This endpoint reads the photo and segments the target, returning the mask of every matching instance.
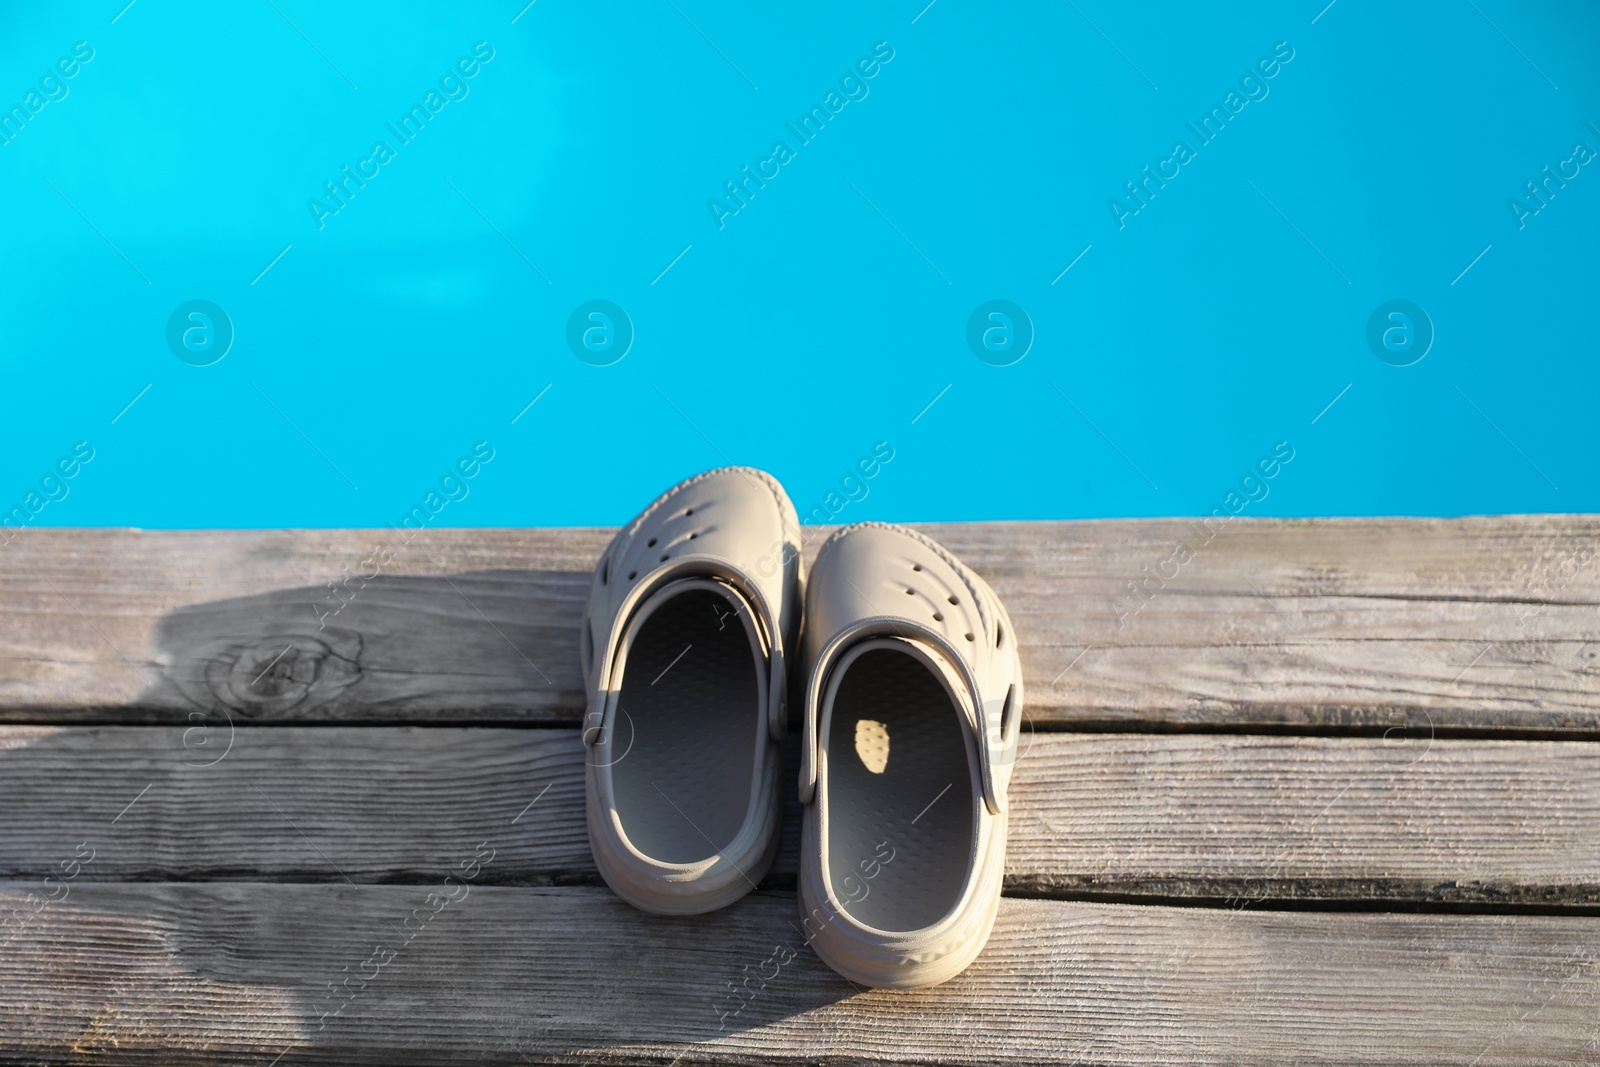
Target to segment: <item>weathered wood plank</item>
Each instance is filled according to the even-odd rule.
[[[1007,886],[1016,893],[1474,903],[1495,906],[1600,904],[1600,747],[1586,742],[1425,741],[1400,746],[1363,738],[1257,737],[1201,734],[1111,735],[1037,733],[1025,736],[1015,784]],[[568,729],[360,727],[227,728],[219,716],[215,728],[0,726],[0,877],[44,876],[84,840],[97,850],[80,876],[88,880],[264,880],[386,882],[430,880],[452,864],[462,841],[494,840],[500,856],[484,878],[505,885],[598,884],[583,825],[583,747]],[[783,848],[769,884],[793,885],[799,812],[790,796]]]
[[[989,948],[967,972],[940,988],[912,992],[858,991],[823,966],[798,937],[793,895],[762,891],[721,912],[686,920],[648,916],[596,888],[518,889],[468,884],[450,889],[454,902],[429,903],[421,886],[74,885],[68,899],[42,909],[0,956],[0,1057],[84,1062],[279,1062],[523,1062],[582,1061],[746,1063],[1282,1063],[1489,1064],[1593,1062],[1600,1039],[1600,918],[1301,913],[1006,900]],[[0,909],[18,902],[26,886],[0,885]],[[748,978],[749,998],[735,998],[728,987]],[[350,992],[348,1004],[332,995],[334,981]],[[469,859],[476,843],[463,840],[456,855]]]
[[[1092,893],[1377,902],[1389,900],[1500,905],[1600,903],[1600,751],[1593,743],[1422,739],[1394,745],[1380,738],[1307,738],[1251,736],[1034,734],[1032,749],[1019,765],[1007,891],[1054,894]]]
[[[1470,519],[1234,520],[1211,536],[1190,520],[995,523],[924,526],[991,579],[1010,609],[1019,630],[1033,723],[1283,724],[1304,727],[1600,731],[1600,516],[1508,516]],[[190,711],[220,705],[252,722],[574,722],[581,708],[575,631],[592,565],[610,535],[606,530],[180,531],[23,530],[0,557],[0,718],[10,721],[183,722]],[[386,542],[398,557],[382,569],[368,560]],[[336,599],[327,583],[353,576]]]

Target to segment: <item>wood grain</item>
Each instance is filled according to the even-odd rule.
[[[1593,1062],[1600,1037],[1600,918],[1339,914],[1106,905],[1007,899],[987,950],[970,969],[944,986],[916,992],[859,991],[821,965],[796,932],[796,903],[791,893],[759,892],[718,913],[685,919],[648,916],[598,889],[464,886],[444,905],[426,903],[424,887],[336,885],[76,885],[67,900],[44,908],[0,957],[0,1058],[108,1062],[296,1063],[325,1062],[1069,1063],[1282,1063],[1489,1064]],[[0,910],[16,902],[25,886],[0,885]],[[735,999],[728,986],[748,979],[751,996]],[[328,990],[350,976],[348,1004]]]
[[[1007,884],[1010,893],[1470,904],[1498,907],[1600,905],[1600,747],[1590,743],[1439,740],[1398,745],[1380,739],[1039,733],[1026,736],[1015,780]],[[583,749],[572,729],[240,727],[231,735],[219,716],[211,727],[0,727],[0,877],[43,877],[86,839],[98,849],[84,879],[418,882],[448,869],[462,840],[494,839],[501,855],[485,879],[503,885],[598,884],[584,829]],[[768,884],[793,886],[800,816],[790,787],[782,851]]]
[[[909,993],[859,992],[822,966],[795,932],[796,803],[790,799],[779,863],[760,892],[713,916],[664,920],[629,909],[598,883],[584,834],[576,623],[607,530],[238,531],[27,530],[0,551],[0,723],[0,880],[0,1014],[0,1062],[369,1062],[1462,1063],[1600,1063],[1600,671],[1600,517],[1537,516],[1450,520],[1232,521],[1214,533],[1178,520],[923,526],[991,579],[1010,609],[1022,645],[1031,723],[1015,784],[1006,898],[989,951],[946,987]],[[329,983],[362,974],[380,943],[394,954],[341,1013]],[[375,577],[329,590],[387,541],[399,555]],[[730,982],[758,984],[781,943],[795,954],[742,1010]],[[1410,913],[1459,904],[1499,914]]]
[[[1012,613],[1020,640],[1034,724],[1151,723],[1192,726],[1600,731],[1600,517],[1511,516],[1469,519],[1235,520],[1211,534],[1187,519],[923,525],[992,581]],[[184,722],[191,711],[224,706],[247,722],[574,722],[582,707],[575,635],[591,568],[611,534],[608,530],[170,531],[35,529],[6,546],[0,582],[0,718],[9,721]],[[385,569],[367,562],[382,543],[398,554]],[[812,555],[826,530],[808,527]],[[1181,544],[1193,553],[1181,566],[1173,555]],[[337,599],[326,583],[349,579]]]

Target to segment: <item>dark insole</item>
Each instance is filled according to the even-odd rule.
[[[644,621],[628,654],[613,733],[613,793],[624,830],[637,850],[663,863],[693,863],[714,856],[734,840],[747,815],[759,731],[765,728],[759,701],[758,665],[735,601],[708,590],[688,590],[672,598]]]
[[[974,838],[973,793],[963,724],[948,692],[926,665],[908,653],[886,648],[864,652],[847,668],[836,694],[826,741],[829,873],[834,894],[853,918],[877,929],[902,932],[921,929],[941,919],[957,902],[964,886]]]

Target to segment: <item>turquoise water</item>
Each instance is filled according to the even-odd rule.
[[[408,5],[116,0],[0,10],[0,168],[5,416],[0,425],[0,500],[14,525],[379,526],[426,506],[435,525],[615,524],[673,480],[730,461],[771,469],[813,518],[931,520],[1179,515],[1447,514],[1600,510],[1594,455],[1596,238],[1600,233],[1600,13],[1585,3],[1231,4],[1200,13],[1182,5],[905,3],[809,4],[784,14],[709,0]]]

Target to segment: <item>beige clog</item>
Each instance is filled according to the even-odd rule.
[[[597,565],[579,640],[589,705],[585,720],[587,823],[592,852],[601,875],[618,895],[644,911],[689,915],[722,907],[754,888],[770,866],[778,844],[780,741],[785,729],[786,653],[794,647],[800,612],[799,526],[794,507],[774,478],[759,470],[733,467],[710,471],[671,488],[617,534]]]
[[[903,527],[866,522],[840,530],[823,546],[808,581],[804,646],[807,680],[800,792],[804,808],[799,880],[803,932],[820,957],[843,976],[871,987],[910,987],[937,984],[957,974],[976,958],[989,937],[1001,895],[1006,837],[1007,789],[1016,752],[1023,702],[1020,662],[1009,616],[988,584],[932,539]]]

